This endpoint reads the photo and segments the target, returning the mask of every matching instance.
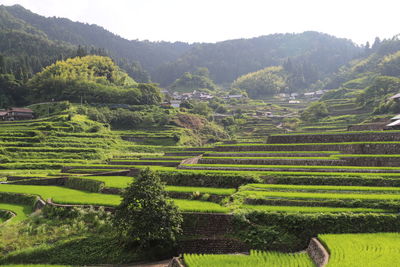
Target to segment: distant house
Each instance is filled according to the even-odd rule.
[[[238,94],[236,95],[229,95],[228,98],[231,99],[240,99],[244,97],[242,94]]]
[[[390,99],[392,99],[397,102],[400,102],[400,93],[397,94],[389,98]]]
[[[391,122],[385,126],[387,127],[386,128],[395,130],[399,130],[400,128],[400,114],[398,115],[394,116],[396,117],[391,118]]]
[[[287,103],[292,104],[298,104],[301,102],[298,100],[289,100],[289,102]]]
[[[312,97],[315,96],[316,92],[306,92],[308,93],[304,93],[304,96],[308,97]]]
[[[172,107],[176,108],[180,108],[181,102],[183,101],[177,100],[171,100],[170,102]]]
[[[20,120],[29,120],[34,118],[34,113],[31,109],[25,108],[10,108],[5,111],[1,111],[0,114],[0,119],[5,120],[11,121]]]

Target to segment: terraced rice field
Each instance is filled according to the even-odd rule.
[[[289,253],[269,252],[251,251],[249,255],[220,255],[206,254],[202,255],[190,254],[184,254],[184,261],[188,267],[202,267],[206,266],[231,267],[247,266],[262,267],[281,267],[285,266],[290,267],[311,267],[315,266],[312,261],[306,253]]]
[[[284,185],[277,185],[249,184],[251,185],[242,186],[237,194],[240,199],[244,199],[244,204],[253,204],[252,206],[247,206],[248,208],[272,211],[275,210],[285,210],[293,212],[297,208],[299,212],[315,211],[332,212],[348,211],[355,212],[398,212],[400,208],[400,192],[399,188],[389,187],[385,188],[375,187],[335,186],[306,186]],[[284,206],[292,206],[290,207],[275,207],[271,205]],[[258,208],[255,204],[263,205]]]
[[[141,147],[145,152],[129,153],[138,148],[121,140],[118,136],[122,134],[135,139],[149,136],[159,141],[168,135],[146,132],[106,132],[90,133],[88,128],[78,130],[78,118],[70,122],[62,118],[17,124],[0,124],[0,178],[4,181],[25,177],[28,183],[50,177],[69,176],[103,183],[105,188],[118,188],[117,193],[136,180],[118,173],[103,177],[102,173],[133,169],[141,169],[146,167],[177,176],[169,181],[166,190],[173,196],[173,200],[183,212],[227,213],[259,211],[269,215],[282,214],[308,216],[318,213],[346,213],[342,216],[350,216],[354,213],[367,213],[373,216],[393,216],[400,211],[400,163],[400,156],[395,148],[400,145],[400,141],[386,140],[399,138],[399,132],[369,132],[387,141],[325,142],[304,142],[312,138],[307,135],[302,139],[302,134],[293,134],[292,142],[255,144],[262,139],[265,143],[265,130],[275,131],[275,124],[268,119],[258,120],[256,129],[244,128],[243,135],[238,138],[243,142],[250,141],[254,144],[221,145],[196,148],[171,147],[164,155],[158,147]],[[377,238],[360,235],[322,235],[321,239],[327,244],[332,254],[329,266],[355,266],[356,252],[346,253],[351,244],[357,244],[355,251],[376,255],[364,257],[376,265],[361,264],[367,266],[382,266],[391,260],[390,252],[399,252],[397,247],[393,250],[393,244],[399,241],[397,234],[383,235]],[[69,188],[65,186],[0,184],[0,192],[36,195],[60,204],[117,206],[122,198],[118,195]],[[315,266],[305,253],[288,254],[273,252],[253,252],[249,255],[185,255],[185,261],[189,267],[195,266]],[[0,208],[14,211],[18,215],[12,221],[24,220],[31,211],[29,207],[3,203]],[[202,155],[200,161],[189,164],[179,164],[182,160]],[[369,240],[382,240],[382,244],[368,245]],[[77,176],[75,175],[99,173],[94,176]],[[362,166],[357,165],[357,160],[367,162]],[[328,127],[340,127],[330,123]],[[278,138],[289,138],[285,134]],[[320,164],[306,164],[314,161]],[[184,179],[191,179],[192,185]],[[147,153],[150,149],[157,153]],[[346,131],[338,134],[347,135]],[[359,136],[363,133],[352,133]],[[308,127],[323,127],[317,125]],[[291,162],[286,164],[278,162]],[[273,161],[278,163],[268,164]]]
[[[330,253],[330,257],[327,267],[344,267],[363,266],[367,267],[386,266],[400,266],[400,259],[399,255],[400,251],[400,233],[376,233],[374,234],[351,234],[319,235],[319,239],[326,245]]]
[[[12,223],[16,223],[26,219],[28,216],[28,215],[32,213],[32,207],[30,207],[26,205],[13,204],[5,203],[0,203],[0,210],[5,210],[10,211],[16,215],[7,221],[7,222]]]

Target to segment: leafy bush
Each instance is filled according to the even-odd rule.
[[[243,184],[252,183],[256,183],[261,182],[261,179],[255,176],[247,175],[239,175],[231,174],[199,172],[162,172],[161,170],[160,174],[161,180],[165,182],[169,185],[190,186],[214,187],[227,188],[236,188]]]
[[[306,248],[310,239],[311,238],[323,233],[363,233],[386,232],[397,232],[400,226],[400,215],[396,214],[381,214],[365,213],[361,214],[345,213],[321,213],[311,214],[250,211],[252,212],[240,213],[235,216],[235,225],[236,229],[235,234],[254,248],[264,249],[274,249],[288,251],[296,251]]]
[[[86,179],[76,178],[68,178],[65,185],[67,187],[80,190],[98,193],[104,188],[104,182],[99,181],[95,180]]]
[[[123,192],[121,204],[117,207],[114,220],[114,223],[124,238],[126,244],[137,244],[144,249],[156,249],[165,250],[166,247],[172,248],[176,240],[176,236],[181,232],[181,224],[183,219],[176,206],[168,197],[160,178],[156,173],[147,168],[141,171],[135,183],[133,183]]]

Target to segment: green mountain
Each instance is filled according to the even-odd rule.
[[[128,104],[132,105],[145,104],[159,104],[161,100],[160,90],[152,84],[138,84],[123,71],[108,57],[94,56],[85,56],[72,58],[65,61],[59,61],[45,68],[42,72],[35,74],[33,78],[28,81],[26,85],[28,89],[27,94],[30,98],[31,102],[37,102],[57,100],[68,100],[74,102],[105,103]]]
[[[91,46],[104,49],[108,51],[112,57],[138,61],[142,64],[144,68],[150,71],[156,68],[161,64],[175,59],[189,48],[188,44],[180,42],[175,43],[163,42],[155,42],[132,40],[130,41],[112,33],[99,26],[86,24],[87,23],[74,22],[68,19],[52,17],[47,18],[36,14],[26,9],[19,5],[4,7],[12,16],[23,21],[46,34],[49,39],[55,41],[63,41],[74,45]]]
[[[207,67],[210,71],[210,78],[219,84],[230,83],[240,76],[252,72],[271,66],[281,65],[290,58],[294,65],[304,65],[308,68],[317,70],[320,77],[330,74],[359,55],[362,50],[349,40],[337,38],[329,35],[316,32],[306,32],[298,34],[275,34],[248,39],[240,39],[214,43],[203,43],[189,44],[181,42],[156,42],[132,40],[127,40],[110,32],[99,26],[76,22],[64,18],[44,17],[36,14],[18,5],[12,6],[0,6],[0,37],[3,41],[0,51],[3,55],[13,55],[8,49],[12,49],[19,54],[26,51],[28,55],[39,58],[37,64],[31,63],[32,59],[28,59],[28,68],[33,64],[32,73],[38,72],[43,67],[55,62],[56,58],[65,58],[76,55],[77,46],[87,47],[90,54],[109,55],[136,80],[146,81],[146,74],[140,69],[140,65],[151,74],[152,80],[166,86],[171,84],[186,72],[192,72],[199,67]],[[49,51],[49,55],[42,59],[41,48],[45,51]],[[30,37],[33,41],[28,41]]]
[[[358,56],[362,50],[349,40],[345,39],[340,39],[329,35],[316,32],[305,32],[298,34],[276,34],[249,39],[230,40],[213,44],[197,44],[183,55],[177,60],[163,65],[154,73],[152,73],[152,77],[163,85],[169,84],[185,72],[191,71],[199,67],[205,67],[209,69],[211,78],[217,83],[231,83],[239,76],[271,66],[283,65],[289,57],[294,66],[316,70],[318,78],[328,75],[334,72],[341,66],[347,63]]]
[[[352,61],[348,66],[344,66],[326,82],[325,88],[332,89],[323,96],[322,100],[326,100],[350,98],[354,98],[355,103],[361,108],[371,111],[376,114],[391,113],[396,113],[400,112],[400,105],[395,101],[389,98],[395,94],[400,93],[400,41],[396,35],[394,38],[382,41],[376,40],[375,44],[370,48],[365,48],[364,57],[360,59]]]

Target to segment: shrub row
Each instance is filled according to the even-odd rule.
[[[160,171],[161,179],[169,185],[190,186],[216,187],[223,188],[236,188],[243,184],[254,183],[258,183],[263,181],[259,177],[248,175],[241,175],[218,173],[210,173],[204,172],[200,173],[190,172],[168,172]]]
[[[301,214],[254,211],[243,213],[235,215],[235,235],[248,244],[253,248],[278,250],[287,251],[298,251],[306,248],[309,240],[319,234],[334,233],[363,233],[386,232],[397,232],[400,227],[400,215],[396,214],[380,214],[366,213],[362,214],[344,213],[329,213]]]
[[[4,203],[8,203],[26,205],[33,206],[36,202],[37,201],[37,197],[32,195],[16,194],[14,193],[0,192],[0,202]]]
[[[73,178],[68,178],[65,184],[66,187],[74,189],[92,192],[98,193],[101,192],[104,187],[104,182],[89,179]]]
[[[374,176],[370,177],[360,176],[313,176],[286,176],[282,175],[280,176],[268,175],[262,177],[266,183],[273,184],[281,184],[304,185],[331,185],[354,186],[381,186],[400,187],[400,179],[384,177]]]

